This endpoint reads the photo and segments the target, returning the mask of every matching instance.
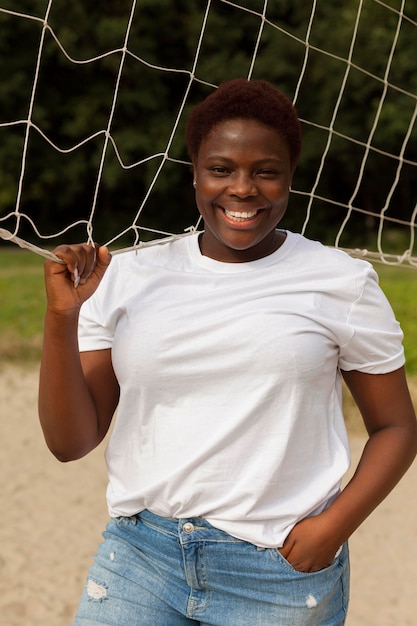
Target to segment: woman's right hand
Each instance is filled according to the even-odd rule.
[[[53,252],[63,263],[51,259],[45,262],[45,279],[48,302],[45,319],[44,336],[40,373],[38,403],[40,420],[47,445],[56,457],[63,461],[73,460],[81,457],[97,446],[107,432],[119,399],[119,386],[113,370],[110,348],[84,352],[80,355],[77,337],[78,331],[78,318],[80,307],[96,290],[111,260],[107,247],[85,244],[59,246]]]
[[[48,302],[48,311],[58,313],[66,313],[78,311],[81,306],[96,290],[111,260],[111,256],[107,248],[85,243],[86,244],[60,245],[53,251],[54,255],[63,260],[62,264],[52,260],[46,259],[44,269],[46,290]]]

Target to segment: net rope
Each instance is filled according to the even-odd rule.
[[[183,167],[191,165],[187,160],[172,157],[171,148],[190,95],[191,88],[197,83],[214,89],[218,85],[198,74],[198,64],[204,43],[208,20],[214,6],[227,5],[235,10],[251,14],[259,21],[247,78],[252,79],[266,26],[272,30],[275,37],[286,36],[304,47],[304,56],[301,68],[294,77],[294,105],[298,105],[312,54],[318,54],[344,64],[344,73],[329,124],[325,125],[301,115],[300,120],[304,128],[316,129],[327,136],[316,175],[309,189],[291,188],[291,196],[306,199],[306,210],[301,232],[305,234],[311,221],[315,220],[314,207],[317,201],[345,211],[332,245],[356,256],[390,264],[417,266],[417,257],[413,255],[417,214],[417,185],[414,183],[414,197],[410,196],[409,205],[398,218],[392,205],[394,196],[401,183],[405,165],[417,182],[417,162],[405,156],[411,141],[416,139],[417,93],[391,81],[390,77],[400,34],[405,23],[415,29],[417,36],[417,23],[406,13],[406,0],[398,1],[395,7],[379,0],[359,0],[348,53],[343,57],[315,45],[310,39],[315,25],[320,18],[318,8],[326,1],[314,0],[305,27],[305,38],[298,37],[282,23],[269,19],[268,10],[272,0],[262,0],[262,10],[254,10],[246,6],[247,2],[232,2],[228,0],[205,0],[200,3],[204,8],[192,66],[188,69],[156,65],[137,55],[128,46],[136,14],[140,14],[140,2],[133,0],[126,21],[126,28],[122,45],[91,58],[77,59],[68,52],[50,23],[50,16],[53,4],[61,0],[48,0],[43,17],[0,7],[0,13],[18,20],[30,20],[42,26],[39,45],[36,51],[36,61],[26,119],[0,120],[0,128],[24,128],[24,138],[15,207],[5,211],[0,207],[0,237],[43,256],[59,261],[48,248],[47,242],[63,235],[75,226],[85,227],[88,242],[93,242],[95,218],[100,209],[99,198],[104,166],[111,146],[122,170],[131,170],[153,160],[160,161],[130,224],[106,242],[114,254],[141,247],[158,244],[196,232],[200,226],[200,221],[177,233],[141,225],[141,215],[167,162]],[[111,104],[106,126],[69,147],[63,147],[54,142],[34,119],[33,114],[42,67],[47,33],[52,38],[62,54],[73,66],[93,64],[108,57],[120,57]],[[75,152],[93,140],[102,137],[103,143],[89,215],[49,235],[40,232],[33,217],[22,210],[22,200],[28,164],[28,147],[32,133],[37,133],[56,153],[66,154]],[[127,59],[143,65],[156,72],[186,76],[187,83],[174,123],[166,140],[165,149],[131,163],[124,162],[117,143],[111,132]],[[370,2],[396,16],[396,26],[392,33],[392,38],[383,76],[379,76],[354,62],[354,54],[364,5]],[[368,136],[361,138],[350,136],[338,129],[336,124],[352,71],[361,73],[381,87],[382,91]],[[336,137],[364,150],[355,185],[345,203],[320,194],[320,185],[325,173],[332,145]],[[373,141],[381,123],[381,116],[388,93],[406,97],[412,104],[413,110],[397,154],[379,147]],[[365,176],[369,156],[375,152],[396,162],[395,174],[382,205],[377,210],[370,210],[358,203],[359,193]],[[343,234],[353,215],[361,215],[365,221],[368,217],[378,224],[376,239],[373,250],[366,247],[342,247]],[[401,228],[407,235],[407,242],[401,254],[384,252],[383,236],[387,225]],[[20,230],[23,221],[29,223],[37,238],[44,241],[46,245],[38,245],[21,237]],[[134,235],[134,245],[111,249],[128,233]],[[156,237],[148,241],[141,240],[144,232]],[[6,226],[12,218],[15,222],[13,230]],[[146,128],[139,128],[134,132],[146,132]]]

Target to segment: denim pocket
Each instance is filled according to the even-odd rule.
[[[304,572],[296,569],[281,553],[278,548],[274,548],[270,549],[273,557],[279,562],[289,571],[295,574],[303,576],[307,576],[318,575],[329,572],[336,566],[338,565],[341,554],[343,549],[343,545],[337,552],[332,562],[327,566],[319,570],[312,572]]]

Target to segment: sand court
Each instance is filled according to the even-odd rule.
[[[38,368],[1,364],[0,369],[0,445],[2,519],[0,525],[0,626],[70,626],[88,568],[107,519],[105,499],[106,475],[103,456],[105,443],[84,459],[68,464],[60,464],[46,448],[37,417]],[[416,462],[391,495],[352,537],[350,543],[352,574],[351,601],[347,626],[417,626],[417,464]],[[354,429],[350,435],[354,466],[365,441],[363,434]]]

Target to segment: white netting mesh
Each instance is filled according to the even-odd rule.
[[[404,0],[357,0],[342,4],[321,0],[310,2],[277,3],[272,0],[207,0],[172,3],[164,1],[124,0],[111,9],[89,1],[77,10],[63,0],[0,0],[0,30],[8,34],[0,44],[2,84],[6,86],[0,121],[4,157],[10,144],[10,155],[0,175],[0,236],[49,257],[49,248],[61,240],[95,239],[98,232],[107,234],[105,242],[118,251],[150,243],[148,239],[183,235],[198,228],[198,217],[189,207],[180,218],[183,206],[192,204],[192,195],[178,190],[189,184],[189,165],[182,140],[185,120],[189,107],[221,82],[236,75],[270,80],[294,99],[303,125],[304,151],[291,194],[290,208],[283,224],[355,254],[389,263],[417,265],[414,247],[417,206],[417,56],[415,52],[417,8]],[[82,189],[84,172],[91,172],[88,191]],[[66,198],[74,198],[72,207],[66,205]]]

